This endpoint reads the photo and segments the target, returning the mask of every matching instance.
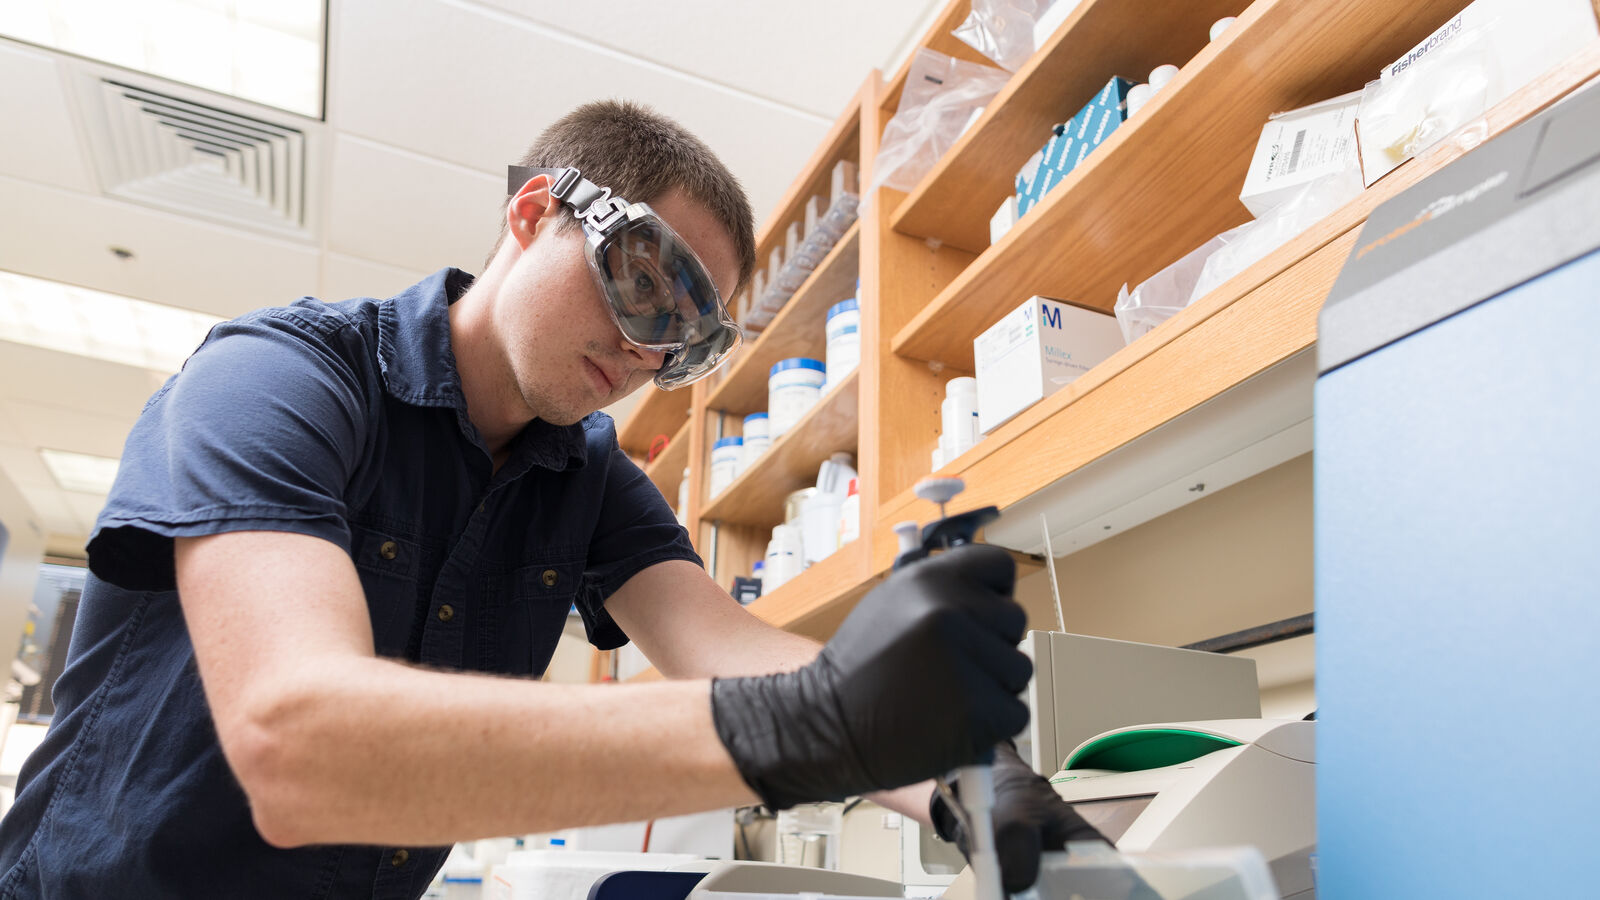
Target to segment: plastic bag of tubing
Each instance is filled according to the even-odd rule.
[[[972,119],[974,112],[986,105],[1006,83],[1010,74],[1000,69],[960,60],[921,47],[912,60],[897,112],[886,125],[873,167],[873,183],[866,194],[871,195],[881,186],[911,191],[956,141]]]
[[[1008,71],[1016,72],[1035,51],[1033,33],[1034,25],[1040,14],[1050,5],[1048,0],[972,0],[969,16],[951,33],[956,37]]]
[[[1183,309],[1192,301],[1195,288],[1206,262],[1214,252],[1222,247],[1238,229],[1234,229],[1211,239],[1138,285],[1130,292],[1126,283],[1120,289],[1114,312],[1126,342],[1131,343]]]
[[[1314,180],[1259,218],[1218,237],[1222,243],[1205,262],[1190,298],[1190,302],[1202,297],[1297,236],[1359,195],[1363,189],[1360,168],[1353,162],[1343,170]]]
[[[1363,91],[1357,114],[1363,157],[1369,169],[1381,164],[1385,172],[1451,136],[1467,149],[1487,138],[1487,124],[1482,117],[1488,106],[1505,92],[1488,27],[1468,28],[1438,50],[1428,54],[1397,75],[1370,82]],[[1487,25],[1496,26],[1500,20],[1494,19]]]

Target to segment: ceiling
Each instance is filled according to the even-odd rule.
[[[942,0],[813,0],[804,4],[755,3],[748,0],[611,0],[601,17],[592,4],[535,0],[330,0],[326,120],[312,120],[0,38],[0,114],[9,138],[0,142],[0,269],[231,317],[309,294],[327,299],[389,295],[444,265],[476,271],[497,235],[505,168],[541,129],[578,103],[610,96],[643,101],[680,121],[707,141],[744,183],[760,219],[771,209],[870,69],[893,70],[943,5]],[[306,221],[298,228],[175,210],[130,197],[106,176],[107,139],[96,130],[91,86],[105,77],[291,126],[306,133]],[[60,489],[37,452],[49,448],[115,457],[147,397],[168,374],[0,341],[0,470],[24,494],[56,555],[79,555],[104,497]]]

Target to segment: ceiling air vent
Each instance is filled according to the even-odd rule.
[[[109,78],[95,78],[84,86],[85,123],[103,190],[109,195],[175,211],[309,238],[307,173],[308,137],[304,129],[246,113]]]

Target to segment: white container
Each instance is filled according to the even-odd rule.
[[[729,437],[717,440],[713,446],[711,459],[709,492],[711,497],[715,497],[724,490],[737,478],[742,460],[742,437]]]
[[[1179,69],[1176,65],[1165,64],[1155,68],[1150,74],[1148,82],[1153,92],[1157,92],[1176,77],[1179,73]]]
[[[1239,196],[1242,204],[1258,218],[1301,191],[1309,183],[1319,178],[1337,173],[1357,162],[1356,117],[1362,93],[1358,91],[1295,110],[1274,113],[1263,127]]]
[[[750,468],[770,446],[769,425],[768,413],[762,412],[743,417],[743,442],[741,472]]]
[[[822,361],[806,358],[793,358],[780,361],[769,370],[768,419],[770,438],[774,441],[779,439],[819,401],[822,387],[826,379],[826,367]]]
[[[859,365],[861,345],[859,304],[857,298],[850,298],[834,305],[827,310],[825,327],[826,337],[826,389],[844,381]]]
[[[537,900],[549,897],[585,897],[595,881],[611,872],[625,870],[664,870],[695,861],[697,857],[685,854],[655,853],[601,852],[563,849],[521,851],[511,853],[505,863],[495,866],[487,885],[488,896],[494,900]]]
[[[690,469],[686,467],[683,471],[682,477],[677,493],[677,508],[674,513],[680,525],[687,525],[687,511],[689,496]]]
[[[763,596],[772,593],[803,570],[804,547],[801,528],[798,523],[774,526],[764,559],[763,578]]]
[[[1116,318],[1106,313],[1035,295],[974,340],[980,430],[984,435],[1036,402],[1068,384],[1126,345]]]
[[[946,460],[952,460],[974,447],[980,436],[978,414],[978,387],[976,379],[971,377],[959,377],[948,381],[946,389],[946,396],[941,407],[941,449]]]
[[[852,478],[849,484],[848,493],[841,506],[838,527],[838,546],[842,547],[858,538],[860,534],[859,520],[860,514],[859,478]]]
[[[809,566],[829,557],[838,548],[838,524],[843,498],[838,494],[819,491],[804,502],[801,518],[803,535],[804,566]]]

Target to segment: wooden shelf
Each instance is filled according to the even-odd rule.
[[[783,501],[789,493],[814,484],[820,464],[835,452],[846,451],[855,452],[857,448],[860,374],[858,370],[823,395],[820,402],[785,434],[773,443],[754,465],[705,506],[701,513],[703,521],[760,527],[769,527],[783,522]]]
[[[1045,142],[1053,125],[1064,122],[1101,90],[1112,75],[1120,75],[1138,83],[1157,65],[1184,63],[1205,46],[1212,21],[1241,12],[1245,0],[1197,0],[1163,5],[1155,16],[1146,4],[1131,4],[1118,0],[1084,0],[987,106],[982,117],[954,145],[900,206],[891,220],[894,229],[910,235],[933,238],[977,254],[989,247],[989,220],[1003,200],[1014,193],[1014,175]]]
[[[686,388],[666,392],[652,384],[640,389],[645,392],[618,431],[618,441],[623,450],[641,460],[646,459],[652,442],[659,435],[676,436],[690,416],[691,390]]]
[[[689,450],[691,421],[686,419],[677,432],[671,437],[666,449],[644,469],[645,473],[657,487],[671,506],[676,504],[679,485],[683,478],[684,469],[690,465],[690,455]]]
[[[1120,284],[1138,283],[1213,236],[1251,218],[1236,198],[1262,125],[1271,114],[1356,89],[1464,5],[1463,0],[1421,0],[1401,5],[1384,0],[1332,0],[1322,4],[1295,0],[1256,0],[1218,40],[1206,45],[1134,119],[1118,129],[997,244],[991,246],[892,339],[896,355],[972,369],[972,339],[1029,296],[1040,294],[1111,310]],[[986,223],[992,205],[971,210]]]
[[[1360,227],[1374,208],[1464,155],[1472,148],[1446,141],[1396,169],[1346,205],[1074,381],[1006,423],[937,474],[966,478],[969,488],[962,498],[971,505],[1012,505],[1290,357],[1313,346],[1320,306],[1355,242]],[[1522,122],[1600,74],[1600,41],[1596,41],[1495,106],[1483,118],[1490,135],[1497,135]],[[907,490],[882,504],[877,528],[881,535],[897,520],[927,518],[933,508]]]
[[[880,581],[886,573],[869,571],[865,540],[857,540],[843,547],[827,558],[811,566],[772,593],[764,595],[747,607],[751,612],[773,625],[826,641],[858,600]]]
[[[826,342],[825,319],[827,309],[841,300],[854,296],[859,270],[859,222],[851,227],[780,311],[769,325],[752,343],[741,350],[723,378],[713,386],[707,401],[708,408],[743,415],[764,410],[767,405],[768,375],[771,366],[781,360],[801,356],[822,359]]]

